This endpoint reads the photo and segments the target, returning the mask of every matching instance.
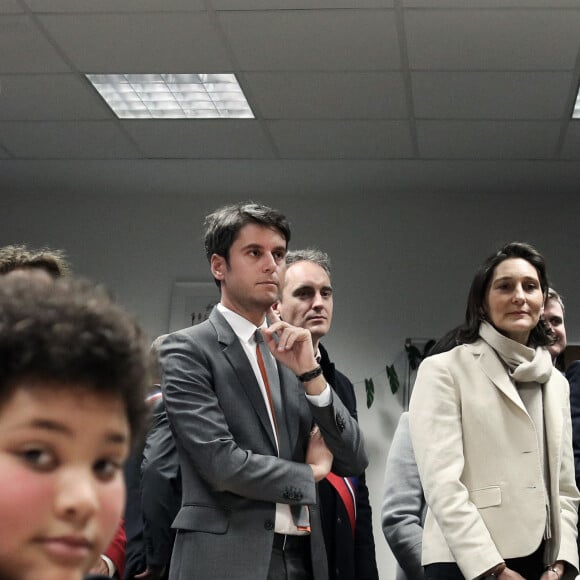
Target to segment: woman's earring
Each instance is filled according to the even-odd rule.
[[[482,308],[480,308],[479,311],[479,317],[480,321],[484,321],[488,318],[487,317],[485,310]]]

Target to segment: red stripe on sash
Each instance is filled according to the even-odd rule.
[[[340,477],[331,472],[325,477],[333,487],[334,487],[342,501],[346,509],[349,519],[351,525],[351,529],[354,537],[356,520],[356,509],[354,493],[352,486],[347,478]]]

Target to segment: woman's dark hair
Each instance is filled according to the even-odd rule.
[[[429,355],[437,354],[451,349],[460,344],[475,342],[479,337],[479,326],[485,315],[485,305],[487,293],[496,267],[506,259],[520,258],[526,260],[536,269],[542,292],[545,298],[549,289],[549,285],[544,258],[536,249],[527,243],[517,242],[512,242],[507,244],[486,259],[476,273],[469,292],[464,323],[450,331],[437,342],[430,351]],[[531,347],[551,345],[555,338],[541,317],[536,327],[531,331],[528,343]]]

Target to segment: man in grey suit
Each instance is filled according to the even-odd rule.
[[[165,405],[181,463],[183,495],[182,506],[174,523],[177,533],[170,569],[170,580],[202,579],[271,580],[326,579],[328,574],[317,501],[317,483],[331,471],[346,476],[362,473],[368,463],[358,425],[324,379],[315,358],[310,332],[281,321],[271,308],[279,293],[279,277],[284,265],[290,231],[286,217],[268,207],[250,203],[223,207],[206,218],[205,247],[213,276],[220,289],[220,302],[205,322],[170,335],[161,348]]]

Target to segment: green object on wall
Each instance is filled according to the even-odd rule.
[[[386,372],[391,390],[392,394],[396,394],[400,386],[400,382],[394,364],[386,366]]]
[[[374,401],[374,393],[375,391],[374,382],[372,378],[368,379],[365,378],[365,384],[366,396],[367,408],[371,407]]]

